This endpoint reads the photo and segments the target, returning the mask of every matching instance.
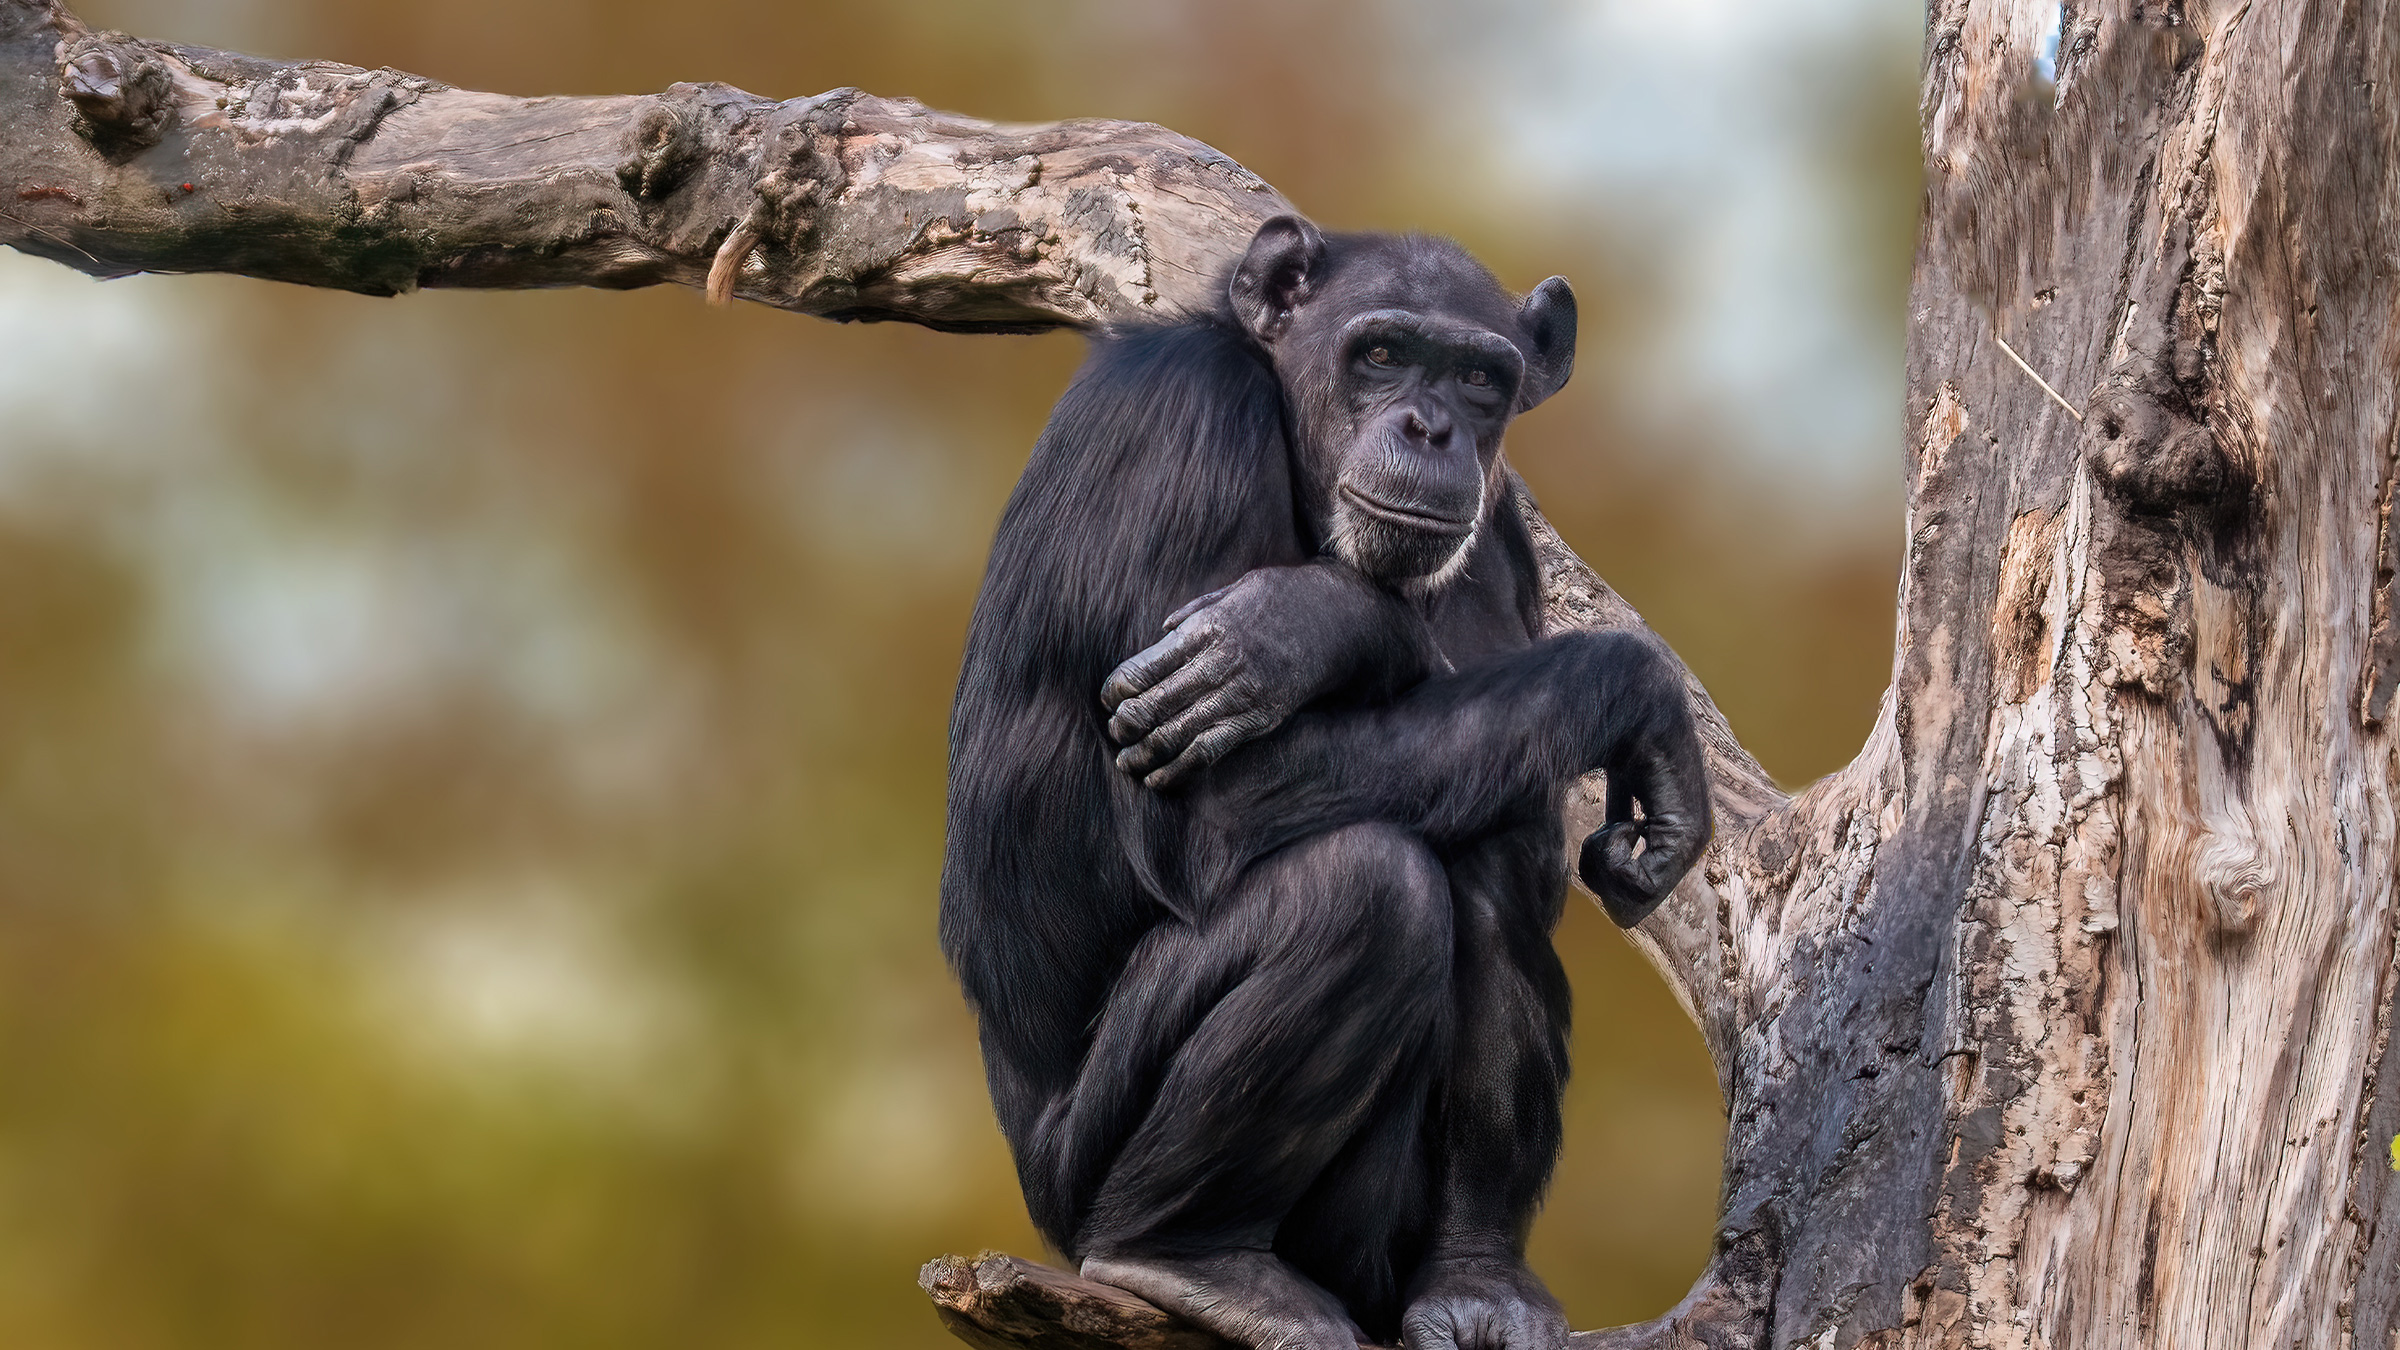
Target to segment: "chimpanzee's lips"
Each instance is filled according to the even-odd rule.
[[[1396,506],[1378,500],[1347,484],[1340,484],[1338,490],[1343,498],[1374,517],[1410,530],[1453,537],[1465,536],[1473,530],[1475,522],[1472,518],[1454,518]]]

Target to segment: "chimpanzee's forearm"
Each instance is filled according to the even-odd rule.
[[[1300,708],[1326,698],[1337,706],[1387,702],[1431,675],[1443,662],[1430,626],[1416,608],[1336,558],[1320,557],[1304,563],[1254,568],[1234,583],[1192,599],[1167,619],[1168,635],[1119,665],[1100,690],[1120,768],[1162,789],[1196,774],[1244,742],[1269,734]]]
[[[1337,600],[1337,611],[1347,620],[1340,627],[1347,640],[1342,667],[1327,687],[1312,691],[1314,697],[1339,696],[1367,703],[1387,703],[1435,675],[1445,664],[1429,623],[1413,604],[1365,577],[1345,562],[1322,556],[1309,565],[1318,576],[1318,587]]]
[[[1285,843],[1352,820],[1382,820],[1416,831],[1438,845],[1474,838],[1548,812],[1567,782],[1599,767],[1642,773],[1653,747],[1696,751],[1683,686],[1673,666],[1650,640],[1633,633],[1558,634],[1506,659],[1423,682],[1390,704],[1350,711],[1309,712],[1292,718],[1278,734],[1240,750],[1216,767],[1195,803],[1203,818],[1226,832],[1237,854],[1254,858]]]

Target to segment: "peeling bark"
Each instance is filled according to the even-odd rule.
[[[1922,88],[1928,197],[1911,308],[1907,442],[1910,502],[1893,685],[1859,758],[1794,798],[1776,791],[1697,686],[1721,828],[1706,862],[1634,936],[1704,1031],[1731,1114],[1718,1251],[1690,1298],[1654,1324],[1578,1335],[1590,1347],[2400,1346],[2400,1192],[2385,1151],[2400,1125],[2392,696],[2400,683],[2400,550],[2389,521],[2400,435],[2398,14],[2391,0],[2111,0],[2068,9],[2053,84],[2034,65],[2050,5],[2031,0],[1934,0]],[[1219,154],[1158,127],[1102,122],[1000,127],[846,90],[779,104],[711,84],[628,98],[518,99],[456,90],[395,72],[275,62],[88,32],[55,4],[0,0],[0,241],[99,275],[210,269],[388,295],[420,286],[688,285],[823,316],[985,331],[1084,326],[1193,307],[1280,196]],[[1209,1339],[1112,1290],[996,1255],[934,1262],[922,1279],[949,1326],[979,1346],[1204,1348]],[[1535,515],[1552,624],[1602,629],[1641,622]],[[1572,838],[1598,818],[1596,790],[1569,804]]]

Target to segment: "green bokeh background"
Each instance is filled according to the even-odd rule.
[[[940,1251],[1037,1250],[985,1100],[970,1027],[932,938],[948,701],[967,612],[997,511],[1081,343],[832,325],[675,292],[423,295],[385,302],[210,276],[99,282],[0,253],[0,1345],[49,1348],[945,1346],[914,1273]],[[998,119],[1123,116],[1167,122],[1243,160],[1328,225],[1450,232],[1521,289],[1556,271],[1574,279],[1587,317],[1577,381],[1515,434],[1510,451],[1560,530],[1684,653],[1771,771],[1795,784],[1836,767],[1862,739],[1887,669],[1898,540],[1897,425],[1813,456],[1775,453],[1779,410],[1700,378],[1635,389],[1683,295],[1663,275],[1740,271],[1741,258],[1672,260],[1604,170],[1544,163],[1538,144],[1644,136],[1642,128],[1576,120],[1578,73],[1539,58],[1553,36],[1624,6],[1061,0],[854,5],[540,0],[89,2],[88,21],[186,42],[404,68],[463,86],[521,93],[638,91],[709,78],[784,97],[850,84]],[[1568,1146],[1533,1253],[1579,1326],[1652,1316],[1680,1296],[1708,1250],[1722,1121],[1700,1040],[1642,961],[1580,901],[1559,936],[1579,1001]],[[1800,256],[1861,319],[1834,366],[1895,371],[1916,189],[1909,23],[1894,41],[1842,41],[1854,4],[1821,6],[1828,40],[1793,58],[1778,107],[1807,109],[1797,170],[1833,208]],[[1727,25],[1767,9],[1711,0]]]

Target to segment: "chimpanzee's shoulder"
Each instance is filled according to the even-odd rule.
[[[1279,403],[1282,390],[1270,360],[1251,338],[1228,318],[1194,317],[1171,321],[1143,320],[1095,334],[1089,355],[1076,381],[1077,386],[1135,393],[1147,404],[1159,408],[1161,400],[1205,399],[1216,404],[1270,400]]]

